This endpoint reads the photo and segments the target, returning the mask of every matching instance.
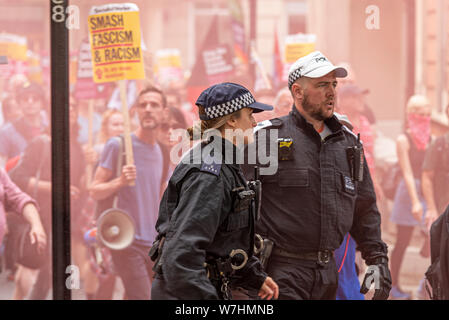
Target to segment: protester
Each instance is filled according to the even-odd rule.
[[[338,95],[336,110],[344,115],[350,122],[350,128],[355,135],[360,134],[361,141],[363,141],[364,154],[372,179],[377,199],[382,198],[382,190],[377,181],[375,171],[374,142],[375,134],[373,129],[364,114],[364,99],[365,91],[353,83],[348,82],[339,87],[337,91]],[[356,243],[349,233],[344,239],[341,245],[335,252],[335,257],[339,271],[339,278],[337,294],[337,300],[363,300],[364,298],[360,291],[360,286],[356,264],[356,259],[357,255],[356,250]]]
[[[402,177],[396,191],[391,216],[391,221],[397,225],[396,241],[391,256],[392,289],[391,294],[391,299],[411,299],[411,294],[403,291],[400,286],[400,271],[405,252],[410,243],[415,225],[423,229],[426,210],[426,204],[422,195],[421,186],[422,167],[427,147],[430,141],[430,105],[427,98],[419,95],[415,95],[410,98],[407,104],[407,110],[406,127],[405,132],[399,135],[396,141],[398,160],[402,173]],[[428,241],[425,241],[422,252],[427,251]]]
[[[41,113],[47,104],[43,88],[39,84],[33,83],[27,83],[18,89],[17,94],[17,101],[23,113],[22,117],[12,123],[5,125],[0,131],[0,156],[4,164],[7,160],[19,155],[26,147],[31,140],[44,132],[46,125]]]
[[[12,122],[5,124],[0,130],[0,165],[4,165],[8,170],[18,163],[21,154],[30,142],[33,139],[45,131],[48,120],[43,118],[42,112],[45,108],[46,102],[44,89],[38,83],[29,83],[25,76],[17,76],[10,80],[10,87],[14,87],[14,93],[10,93],[17,99],[17,104],[22,112],[22,116]],[[16,268],[14,258],[14,251],[16,249],[9,246],[10,241],[5,241],[5,247],[4,251],[6,267],[11,270],[11,275],[15,272]],[[8,213],[8,226],[10,230],[8,237],[14,237],[14,234],[19,227],[15,224],[20,222]],[[15,107],[13,102],[12,107]]]
[[[375,166],[375,157],[374,153],[375,139],[376,136],[374,128],[364,114],[365,98],[366,91],[354,84],[347,84],[340,87],[340,85],[338,91],[337,110],[346,116],[347,116],[350,121],[353,128],[352,130],[356,135],[359,134],[363,143],[365,156],[372,177],[377,199],[378,198],[383,198],[383,192],[381,187],[377,181]]]
[[[173,107],[167,107],[168,111],[165,115],[163,122],[159,128],[158,137],[158,142],[166,147],[167,150],[170,150],[169,165],[168,173],[167,178],[167,183],[170,178],[175,168],[178,163],[175,162],[175,157],[171,156],[171,152],[176,145],[181,152],[184,149],[178,144],[183,143],[182,136],[183,130],[187,135],[187,123],[182,112],[178,109]],[[176,154],[176,159],[181,158],[183,154]],[[176,132],[176,136],[172,136],[175,134]]]
[[[178,109],[182,114],[185,119],[187,126],[192,126],[197,119],[198,121],[197,114],[196,116],[190,106],[183,103],[181,95],[179,93],[179,88],[177,87],[171,87],[171,88],[163,92],[166,94],[167,100],[167,106],[169,107]]]
[[[30,82],[27,77],[26,75],[19,73],[11,76],[8,82],[7,89],[6,91],[17,99],[18,99],[18,91],[19,91],[21,87],[25,86]]]
[[[437,138],[428,149],[426,153],[423,165],[422,180],[422,190],[427,207],[426,216],[426,227],[429,231],[432,224],[444,211],[449,204],[449,133],[447,133],[442,136]],[[449,119],[449,104],[446,108],[446,114]]]
[[[124,129],[124,122],[122,113],[118,110],[114,109],[109,109],[104,112],[102,116],[101,126],[96,139],[96,143],[93,147],[99,157],[103,151],[105,145],[108,140],[112,137],[117,136],[123,133]]]
[[[96,136],[100,128],[101,124],[101,115],[95,111],[92,104],[92,117],[89,121],[89,101],[87,100],[78,100],[78,117],[77,121],[79,129],[78,132],[78,138],[77,136],[78,142],[82,145],[88,144],[89,124],[90,120],[92,123],[92,137]],[[96,141],[91,141],[94,143]]]
[[[4,126],[9,123],[12,123],[19,119],[19,118],[23,116],[23,115],[22,111],[17,102],[15,97],[11,95],[9,95],[3,99],[1,104],[2,110],[2,114],[4,122],[3,126]]]
[[[105,146],[90,190],[91,197],[97,201],[106,199],[117,194],[118,198],[117,207],[127,212],[135,222],[136,234],[134,241],[131,246],[123,250],[111,252],[115,270],[122,279],[128,300],[145,300],[151,298],[150,292],[152,277],[152,264],[147,255],[156,236],[155,227],[157,216],[160,195],[165,185],[166,178],[162,169],[164,160],[162,148],[156,141],[156,134],[166,108],[165,96],[161,90],[153,86],[149,86],[140,92],[135,107],[139,121],[139,127],[131,135],[134,158],[135,164],[127,164],[122,167],[122,172],[119,177],[115,177],[118,158],[119,142],[115,139],[109,139]],[[135,186],[128,185],[135,180]]]
[[[110,252],[107,248],[103,247],[100,250],[102,258],[102,264],[98,266],[98,263],[95,251],[91,251],[90,257],[92,270],[97,274],[98,280],[98,285],[97,290],[93,299],[98,300],[111,300],[113,296],[113,292],[116,284],[117,275],[114,269]],[[122,112],[116,109],[106,109],[102,116],[101,126],[96,138],[96,144],[92,147],[95,151],[97,160],[95,166],[98,166],[98,161],[104,149],[106,142],[111,138],[123,134],[124,128],[124,122]],[[97,219],[101,212],[95,212],[91,216],[91,226],[95,225]],[[89,196],[89,201],[94,201],[94,208],[96,202],[91,198]]]
[[[339,84],[339,88],[340,88],[348,84],[357,84],[357,78],[356,74],[354,70],[350,64],[346,62],[343,62],[339,64],[339,65],[345,68],[348,72],[348,76],[340,81]],[[364,102],[363,109],[361,112],[364,117],[368,120],[371,125],[375,125],[376,123],[376,118],[372,109],[366,102]],[[366,89],[364,91],[363,89],[363,94],[368,94],[370,90]],[[338,87],[337,90],[338,92]]]
[[[25,193],[15,184],[11,180],[6,172],[0,168],[0,186],[1,190],[0,205],[0,247],[5,234],[7,234],[6,242],[9,242],[9,248],[14,251],[9,253],[14,256],[14,262],[27,260],[33,265],[35,259],[41,259],[36,255],[42,255],[47,249],[47,236],[41,221],[37,207],[37,202]],[[29,288],[32,284],[16,283],[14,296],[13,298],[24,296],[23,287]],[[24,246],[29,236],[31,247],[36,246],[36,250],[26,250]],[[8,220],[8,225],[5,214],[7,210],[11,215]],[[32,256],[23,256],[32,252],[36,254]],[[14,221],[14,224],[9,222]],[[21,233],[26,231],[26,234]],[[18,277],[16,272],[15,277]]]
[[[84,241],[84,233],[91,219],[90,208],[88,208],[88,195],[87,176],[86,168],[87,164],[94,166],[98,158],[94,150],[87,145],[80,143],[80,108],[83,104],[82,100],[75,100],[72,96],[70,99],[70,154],[71,164],[70,168],[71,186],[71,244],[72,258],[75,265],[79,268],[81,280],[83,284],[85,295],[88,300],[94,299],[98,286],[98,278],[91,268],[87,247]]]
[[[261,89],[256,92],[255,93],[255,98],[262,103],[269,105],[273,105],[273,102],[275,98],[275,94],[273,90],[271,89]],[[256,114],[255,113],[254,117],[258,123],[275,117],[275,110],[265,112]]]
[[[0,168],[0,245],[2,244],[5,233],[8,233],[5,214],[7,210],[21,215],[30,225],[30,230],[27,236],[30,238],[31,244],[37,244],[39,250],[45,250],[47,243],[47,237],[39,217],[38,206],[35,200],[19,189],[17,185],[13,183],[6,172]]]
[[[279,117],[287,115],[291,110],[294,102],[291,93],[288,89],[289,88],[284,88],[280,90],[279,90],[273,102],[274,109],[274,113],[276,117]]]
[[[52,234],[51,225],[52,204],[51,199],[51,138],[47,133],[35,138],[24,151],[20,161],[14,169],[10,172],[11,178],[19,187],[35,198],[39,206],[42,223],[50,243]],[[85,290],[89,295],[89,286],[95,281],[86,274],[86,257],[83,261],[82,247],[82,237],[79,220],[81,211],[86,195],[84,179],[85,165],[84,154],[76,139],[70,139],[70,149],[71,165],[70,169],[71,183],[70,189],[71,197],[71,206],[72,244],[75,263],[80,267],[80,275],[86,286]],[[20,265],[17,271],[15,280],[16,284],[16,291],[13,298],[18,300],[26,298],[31,288],[30,299],[35,300],[45,300],[51,287],[51,276],[52,272],[51,263],[51,244],[47,248],[47,262],[37,270]],[[72,137],[76,137],[77,131],[76,121],[77,117],[75,100],[71,99],[70,108],[70,128]],[[42,156],[36,161],[37,153]]]

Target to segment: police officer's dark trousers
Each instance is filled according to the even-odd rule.
[[[317,261],[304,260],[293,258],[289,258],[281,256],[271,256],[267,268],[267,272],[279,286],[279,299],[284,300],[335,300],[338,283],[338,274],[335,261],[332,257],[327,264],[319,265]]]

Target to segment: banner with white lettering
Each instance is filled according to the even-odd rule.
[[[88,39],[86,37],[81,43],[78,54],[76,77],[75,87],[74,91],[74,95],[76,99],[89,99],[106,98],[106,92],[104,84],[96,84],[93,80],[93,69],[92,62],[91,47]]]
[[[206,74],[210,85],[225,81],[233,75],[234,70],[233,61],[233,53],[227,45],[220,45],[213,48],[204,49],[202,53],[202,57],[205,69]]]

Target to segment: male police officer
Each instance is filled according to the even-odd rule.
[[[261,218],[256,229],[262,237],[273,241],[274,245],[266,270],[279,286],[279,299],[335,299],[337,286],[337,269],[332,252],[339,247],[346,233],[350,232],[357,243],[364,259],[369,266],[361,292],[366,293],[373,280],[375,285],[374,299],[387,299],[391,286],[390,273],[388,267],[387,247],[381,239],[380,215],[376,206],[376,199],[370,174],[365,161],[361,141],[339,122],[333,113],[335,104],[337,77],[344,77],[348,74],[344,68],[336,67],[320,52],[314,52],[296,61],[290,70],[288,83],[294,102],[291,112],[286,116],[268,121],[258,128],[264,129],[269,137],[266,143],[277,143],[279,154],[278,170],[275,174],[261,177],[263,187]],[[244,169],[248,179],[252,177],[253,168],[247,164]],[[271,131],[277,129],[279,138],[275,142]],[[259,131],[256,137],[259,148],[262,136]]]

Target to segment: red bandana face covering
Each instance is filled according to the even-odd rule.
[[[408,114],[408,124],[412,139],[416,146],[418,150],[425,150],[429,141],[430,137],[430,116],[421,115],[415,114]]]

